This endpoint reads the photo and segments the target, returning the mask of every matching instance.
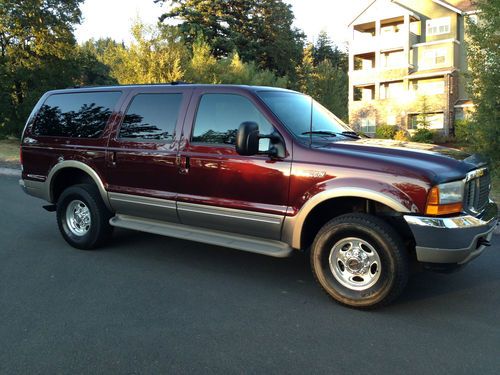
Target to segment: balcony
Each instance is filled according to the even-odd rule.
[[[350,51],[355,54],[360,54],[372,52],[378,50],[383,51],[400,49],[404,49],[406,45],[411,46],[419,42],[419,36],[412,32],[405,33],[401,31],[394,33],[385,33],[382,35],[377,36],[366,33],[358,33],[351,42],[350,47]]]
[[[356,70],[349,72],[349,74],[350,82],[354,85],[358,85],[373,84],[375,81],[377,77],[377,70],[375,69],[366,69],[362,70]]]

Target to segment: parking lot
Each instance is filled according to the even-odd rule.
[[[288,259],[277,259],[181,240],[117,229],[111,243],[100,251],[80,251],[70,248],[59,235],[54,214],[41,209],[43,202],[21,192],[15,177],[0,176],[0,374],[61,373],[361,373],[499,374],[500,368],[500,236],[493,236],[494,245],[483,255],[457,274],[420,273],[411,279],[404,295],[392,305],[377,311],[365,312],[342,307],[329,299],[314,282],[306,258],[300,254]]]

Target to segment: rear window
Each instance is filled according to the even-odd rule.
[[[56,94],[49,96],[42,106],[36,117],[32,132],[33,135],[81,138],[96,138],[101,135],[114,108],[121,95],[121,92],[92,92],[78,93]]]

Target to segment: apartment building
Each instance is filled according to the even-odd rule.
[[[467,71],[467,60],[465,43],[466,35],[466,17],[476,17],[474,6],[470,0],[391,0],[375,0],[367,3],[366,7],[349,25],[352,36],[349,51],[349,112],[350,124],[355,128],[369,134],[374,134],[377,125],[397,125],[411,131],[417,128],[420,114],[424,112],[431,129],[447,134],[452,132],[455,119],[462,118],[472,105],[466,94],[463,73]]]

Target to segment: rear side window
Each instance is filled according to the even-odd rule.
[[[32,134],[39,136],[72,137],[77,138],[96,138],[101,135],[114,108],[121,95],[121,92],[87,92],[85,93],[78,93],[56,94],[49,96],[38,113],[33,127]]]
[[[237,130],[242,122],[250,121],[258,123],[260,133],[264,134],[268,134],[272,132],[273,128],[272,126],[250,100],[240,95],[228,94],[204,94],[200,101],[192,136],[192,142],[224,144],[235,144]]]
[[[182,94],[178,93],[166,94],[160,94],[140,94],[134,97],[127,111],[120,129],[119,138],[135,139],[140,140],[172,141],[182,100]]]

